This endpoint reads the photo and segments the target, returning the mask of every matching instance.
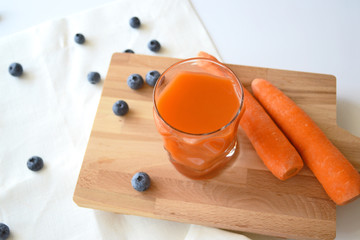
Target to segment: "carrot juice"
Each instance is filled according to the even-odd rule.
[[[221,171],[237,154],[237,132],[238,124],[242,114],[243,97],[242,86],[234,74],[226,66],[211,60],[197,59],[188,59],[174,65],[163,73],[154,89],[154,117],[157,128],[164,140],[164,147],[169,154],[170,160],[179,172],[191,178],[200,179],[213,177]],[[212,64],[221,71],[214,71],[210,72],[201,67],[202,62],[207,60],[207,64]]]

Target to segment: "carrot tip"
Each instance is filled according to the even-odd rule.
[[[360,195],[358,195],[346,201],[337,203],[335,204],[342,206],[354,201],[360,197]]]
[[[258,78],[254,79],[251,83],[253,85],[258,84],[256,83],[263,81],[267,81],[265,79]]]
[[[293,168],[291,169],[285,173],[283,179],[284,177],[284,181],[285,180],[289,178],[290,178],[298,173],[301,169],[302,168]]]

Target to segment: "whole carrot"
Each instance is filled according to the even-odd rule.
[[[285,180],[297,174],[303,168],[303,162],[299,154],[289,141],[253,96],[244,87],[244,99],[245,111],[240,121],[240,125],[245,132],[257,153],[267,167],[272,173],[275,176],[281,180]],[[204,63],[201,67],[204,68],[213,67],[208,70],[211,72],[217,71],[216,66]],[[198,56],[212,59],[217,61],[216,58],[204,52],[200,52]]]
[[[244,88],[244,102],[246,109],[243,116],[240,121],[240,125],[245,132],[257,153],[267,167],[275,176],[281,180],[285,180],[297,174],[303,168],[303,162],[300,156],[296,150],[286,137],[269,116],[253,96]]]
[[[278,125],[293,144],[300,154],[306,164],[311,170],[317,178],[331,199],[338,205],[343,205],[360,196],[360,175],[348,160],[344,156],[330,141],[312,119],[287,96],[269,82],[263,79],[255,79],[251,85],[253,92],[255,96],[273,119]]]

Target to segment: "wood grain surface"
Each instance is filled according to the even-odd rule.
[[[102,94],[74,194],[74,200],[79,206],[120,213],[198,224],[236,231],[242,231],[295,239],[334,239],[336,230],[336,208],[312,173],[306,167],[296,176],[284,182],[277,179],[268,171],[257,155],[249,141],[240,127],[238,134],[240,146],[240,153],[236,161],[220,175],[210,180],[191,180],[178,173],[171,164],[165,151],[162,146],[162,138],[156,131],[152,114],[152,94],[153,88],[145,84],[141,90],[131,90],[126,83],[127,77],[134,72],[144,76],[149,70],[157,70],[161,72],[180,59],[117,53],[112,57]],[[248,90],[253,78],[266,78],[282,90],[309,114],[330,139],[356,167],[360,170],[360,139],[336,126],[336,80],[334,76],[319,74],[234,65],[228,64]],[[152,185],[148,191],[141,193],[134,190],[130,183],[132,175],[139,171],[146,171],[150,176]],[[119,98],[128,101],[130,112],[124,117],[114,116],[112,106]]]

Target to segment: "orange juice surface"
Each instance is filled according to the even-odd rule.
[[[208,74],[191,72],[179,72],[174,78],[166,87],[160,95],[157,102],[157,109],[162,118],[171,126],[176,129],[187,133],[198,134],[209,133],[217,130],[228,124],[236,115],[240,106],[240,98],[237,94],[234,87],[233,82],[229,79]]]

